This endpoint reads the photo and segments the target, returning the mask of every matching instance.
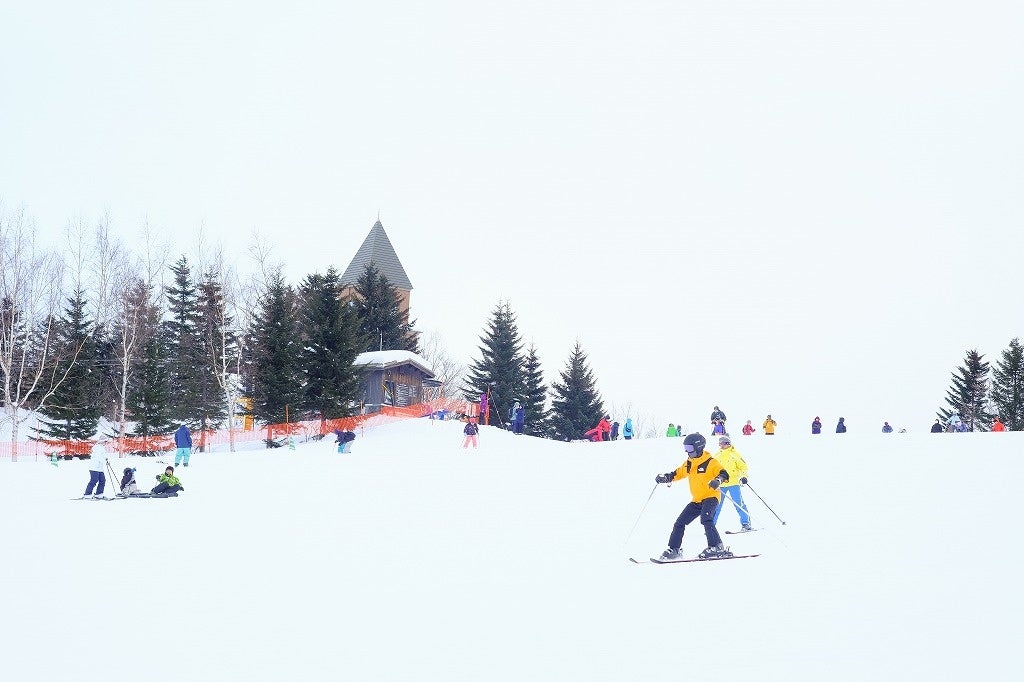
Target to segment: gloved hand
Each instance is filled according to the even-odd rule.
[[[721,483],[720,479],[716,477],[709,481],[709,487],[714,490],[718,489]]]
[[[666,473],[657,475],[655,481],[660,484],[663,483],[671,483],[674,477],[674,472],[669,472],[671,473]]]
[[[747,478],[745,477],[741,477],[740,480],[740,484],[744,485],[747,484]]]
[[[155,480],[159,480],[160,479],[160,475],[156,475],[155,478]]]

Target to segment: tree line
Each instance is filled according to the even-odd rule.
[[[937,412],[939,418],[945,421],[956,411],[971,431],[987,431],[991,429],[994,418],[998,417],[1009,431],[1024,430],[1024,350],[1018,338],[1014,338],[1001,353],[993,369],[977,349],[967,350],[963,364],[954,371],[945,401],[948,405]]]
[[[327,419],[349,416],[357,411],[361,395],[360,375],[352,364],[359,353],[371,350],[417,350],[418,334],[401,313],[399,294],[377,268],[368,265],[354,286],[354,294],[345,297],[337,269],[308,275],[295,288],[286,282],[280,266],[267,266],[266,250],[254,249],[261,272],[245,281],[215,252],[195,263],[184,254],[168,265],[167,248],[157,247],[150,231],[145,230],[142,253],[131,252],[113,236],[106,219],[95,226],[72,225],[61,252],[41,248],[35,225],[22,214],[0,214],[0,396],[4,417],[12,423],[12,442],[19,440],[19,427],[36,416],[37,429],[26,436],[39,439],[86,440],[96,436],[101,417],[115,425],[116,437],[166,435],[183,423],[194,429],[215,429],[244,412],[265,423],[316,417]],[[244,395],[251,402],[245,409],[238,402]]]

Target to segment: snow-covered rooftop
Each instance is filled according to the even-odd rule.
[[[410,363],[416,366],[433,377],[434,373],[428,361],[414,352],[402,350],[390,350],[386,351],[363,352],[353,361],[353,366],[366,366],[372,368],[385,369],[393,366]]]

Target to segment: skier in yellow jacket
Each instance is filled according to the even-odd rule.
[[[661,555],[660,560],[669,561],[682,559],[681,546],[686,525],[699,517],[704,528],[708,546],[697,558],[704,559],[730,558],[733,554],[723,545],[714,521],[720,498],[718,487],[729,480],[729,472],[705,450],[706,440],[700,433],[692,433],[685,437],[683,445],[688,458],[678,469],[656,476],[656,483],[670,483],[677,480],[688,479],[692,500],[683,510],[677,519],[669,538],[668,547]]]
[[[723,436],[719,438],[720,451],[714,455],[729,475],[729,482],[720,487],[722,499],[715,513],[714,520],[716,524],[722,508],[730,503],[736,508],[740,518],[742,532],[753,531],[748,510],[742,498],[741,486],[747,482],[748,466],[740,453],[736,450],[728,436]]]

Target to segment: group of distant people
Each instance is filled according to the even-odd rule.
[[[936,419],[930,430],[932,433],[953,432],[967,432],[973,430],[963,419],[959,414],[955,408],[945,422],[939,418]],[[993,432],[1006,432],[1006,427],[996,415],[989,429]]]

